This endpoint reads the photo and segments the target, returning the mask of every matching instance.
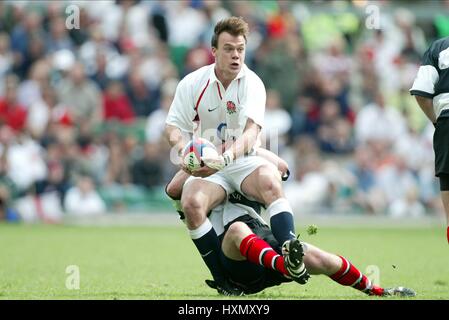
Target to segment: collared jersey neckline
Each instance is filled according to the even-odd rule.
[[[215,82],[219,82],[222,84],[220,80],[216,77],[215,70],[215,63],[214,63],[209,66],[210,68],[210,73],[209,78],[211,83]],[[231,80],[234,81],[242,78],[246,75],[246,71],[247,67],[244,63],[240,71],[237,75],[235,79]]]

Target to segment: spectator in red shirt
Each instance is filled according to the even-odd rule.
[[[118,81],[111,81],[107,86],[104,94],[103,95],[103,102],[104,120],[109,121],[115,119],[121,122],[125,123],[129,123],[133,121],[135,117],[131,104],[129,100],[125,94],[122,84]]]
[[[22,131],[26,125],[27,111],[23,106],[18,103],[17,98],[17,89],[19,82],[19,78],[15,75],[8,75],[5,80],[5,92],[3,97],[0,97],[0,122],[5,124],[10,127],[17,132]]]

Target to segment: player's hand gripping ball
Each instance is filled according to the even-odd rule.
[[[184,147],[183,154],[183,162],[187,169],[191,171],[198,169],[205,165],[201,159],[202,156],[209,158],[218,157],[218,153],[215,146],[211,142],[206,139],[202,138],[194,138]]]

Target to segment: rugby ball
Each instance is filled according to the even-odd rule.
[[[204,165],[201,159],[202,156],[211,157],[219,156],[215,146],[211,142],[206,139],[202,138],[194,138],[184,147],[183,154],[183,162],[187,169],[192,170],[196,170]]]

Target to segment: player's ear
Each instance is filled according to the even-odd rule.
[[[212,47],[211,50],[212,54],[214,57],[215,58],[216,57],[216,53],[217,49],[216,47]]]

